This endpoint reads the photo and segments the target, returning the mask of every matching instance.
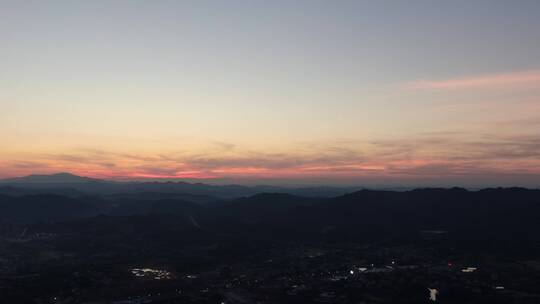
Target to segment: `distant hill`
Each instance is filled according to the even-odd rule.
[[[301,196],[318,197],[332,197],[358,190],[358,188],[322,187],[307,187],[297,188],[266,186],[218,185],[213,185],[201,183],[191,183],[179,181],[175,182],[161,182],[157,181],[147,182],[125,182],[111,181],[79,176],[68,173],[59,173],[50,175],[32,175],[24,177],[0,180],[0,188],[9,186],[18,188],[17,192],[22,193],[24,189],[39,190],[49,193],[67,193],[68,188],[73,192],[83,192],[89,194],[109,195],[118,194],[125,195],[147,193],[143,195],[148,197],[148,193],[158,193],[165,198],[170,198],[176,194],[181,194],[183,199],[189,196],[198,200],[207,202],[216,199],[233,199],[265,192],[274,192],[287,193]],[[10,189],[4,189],[1,193],[9,193]],[[31,191],[27,194],[36,192]]]
[[[0,183],[9,184],[72,184],[92,182],[102,182],[102,180],[86,177],[79,176],[69,173],[55,173],[57,174],[43,175],[31,175],[22,177],[0,180]]]
[[[515,240],[540,240],[540,236],[536,232],[540,230],[540,190],[516,188],[499,188],[470,191],[459,188],[449,189],[420,189],[402,192],[365,190],[329,199],[310,199],[288,195],[264,194],[232,201],[224,205],[208,209],[215,213],[217,218],[225,223],[221,230],[261,237],[275,238],[356,241],[381,241],[394,238],[419,238],[425,231],[429,237],[431,231],[443,232],[444,238],[458,240],[473,240],[485,239],[510,241]]]
[[[54,187],[47,187],[46,189],[37,187],[31,187],[33,188],[22,186],[17,186],[8,184],[3,186],[0,183],[0,194],[8,195],[13,196],[19,196],[41,194],[45,193],[50,194],[55,194],[70,197],[74,197],[83,196],[85,193],[69,187],[58,188]]]
[[[347,241],[351,240],[378,241],[395,238],[417,238],[425,232],[430,236],[430,231],[444,232],[438,235],[449,239],[470,240],[482,239],[505,240],[540,240],[540,190],[516,188],[498,188],[470,191],[459,188],[445,189],[420,189],[402,192],[364,190],[331,198],[311,198],[282,193],[262,193],[242,198],[204,203],[189,200],[190,196],[158,195],[152,192],[140,198],[135,194],[109,197],[95,195],[72,197],[50,194],[42,194],[14,196],[0,194],[0,220],[19,222],[62,221],[105,214],[111,216],[169,216],[177,218],[181,222],[219,233],[265,239],[281,238],[290,239]]]

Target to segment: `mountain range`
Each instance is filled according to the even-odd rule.
[[[23,177],[0,180],[0,193],[10,194],[21,193],[29,193],[42,192],[44,188],[50,193],[66,195],[70,192],[75,195],[84,193],[89,194],[98,194],[103,195],[108,194],[131,193],[160,193],[177,194],[182,193],[186,194],[208,196],[221,199],[229,199],[253,195],[264,192],[284,192],[303,196],[318,197],[330,197],[344,194],[361,189],[358,187],[326,187],[328,186],[295,188],[291,187],[259,186],[225,185],[211,185],[202,183],[174,182],[138,182],[132,181],[124,182],[112,181],[79,176],[68,173],[58,173],[50,175],[31,175]]]
[[[495,188],[472,191],[460,188],[431,188],[406,191],[387,191],[361,190],[329,197],[298,195],[298,188],[291,191],[264,191],[253,194],[260,188],[239,186],[213,186],[201,184],[175,183],[115,183],[64,175],[50,177],[36,176],[8,181],[0,190],[0,222],[24,224],[42,222],[58,222],[105,216],[110,218],[141,216],[176,218],[175,222],[191,229],[249,237],[262,238],[354,240],[366,240],[441,235],[463,239],[488,239],[512,241],[540,241],[540,236],[535,232],[540,231],[540,190],[517,188]],[[57,194],[79,184],[101,184],[112,185],[108,192],[94,192],[76,187],[67,195]],[[37,183],[48,185],[50,180],[72,182],[55,184],[58,188],[32,187]]]

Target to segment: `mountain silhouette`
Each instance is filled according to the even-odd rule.
[[[18,195],[0,195],[0,220],[16,222],[62,221],[103,214],[114,217],[137,216],[163,216],[172,217],[191,226],[200,226],[216,232],[253,238],[271,238],[356,241],[361,240],[369,241],[392,238],[417,238],[425,231],[444,231],[444,237],[462,240],[486,239],[501,240],[540,240],[536,231],[540,231],[540,190],[517,188],[495,188],[472,191],[460,188],[440,189],[431,188],[406,191],[386,191],[364,190],[329,198],[318,198],[298,196],[288,193],[261,193],[240,198],[210,201],[214,196],[199,196],[201,187],[192,195],[184,187],[182,194],[176,194],[169,189],[162,194],[152,192],[103,194],[96,193],[68,196],[48,193],[48,189],[41,189],[42,193],[25,195],[20,190],[7,188]],[[217,189],[210,186],[204,186],[211,191]],[[174,187],[176,182],[164,187]]]
[[[0,183],[11,184],[72,184],[76,183],[99,182],[103,180],[85,177],[63,172],[64,173],[59,173],[47,175],[32,175],[21,177],[9,179],[1,180]]]
[[[172,195],[198,196],[200,201],[209,202],[211,198],[220,199],[232,199],[254,195],[260,193],[277,192],[288,193],[301,196],[316,197],[332,197],[357,190],[357,187],[308,187],[298,188],[267,186],[219,185],[215,185],[200,183],[191,183],[180,181],[157,182],[153,181],[128,181],[124,182],[105,180],[74,175],[70,173],[59,173],[50,175],[36,175],[0,180],[0,193],[13,194],[13,189],[1,189],[9,186],[18,188],[16,192],[27,194],[35,194],[35,189],[47,189],[50,193],[54,188],[54,193],[61,194],[68,193],[68,187],[72,193],[77,191],[87,193],[116,195],[120,194],[124,195],[146,193],[158,193],[162,196]],[[31,189],[25,192],[24,189]]]

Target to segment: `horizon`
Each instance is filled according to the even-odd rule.
[[[285,189],[304,188],[337,188],[348,189],[371,190],[404,191],[419,189],[434,189],[438,188],[443,189],[461,188],[470,191],[486,189],[503,188],[507,189],[514,188],[521,188],[533,190],[540,189],[540,185],[532,186],[489,184],[474,184],[470,185],[458,184],[402,184],[398,183],[394,184],[361,183],[353,184],[314,182],[295,183],[295,181],[286,182],[273,180],[259,180],[255,179],[241,180],[213,179],[189,179],[175,178],[171,179],[165,178],[113,179],[109,179],[89,176],[79,175],[68,172],[56,172],[48,174],[32,174],[7,178],[0,178],[0,184],[15,181],[15,185],[19,180],[34,177],[39,177],[48,178],[58,176],[64,176],[78,178],[86,178],[103,182],[122,183],[176,183],[199,184],[214,186],[233,186],[256,187],[273,187]],[[51,183],[47,181],[37,182],[45,184]],[[52,182],[60,184],[70,184],[61,182]]]
[[[73,2],[69,1],[33,2],[3,1],[0,5],[0,32],[4,47],[0,49],[1,80],[0,101],[0,136],[5,144],[0,149],[0,179],[67,171],[77,175],[114,180],[184,180],[214,183],[345,186],[350,185],[434,186],[455,185],[466,187],[501,186],[539,187],[540,176],[540,2],[523,0],[518,3],[503,1],[456,1],[451,3],[372,1],[298,1],[292,2],[212,1],[158,2],[120,1]]]

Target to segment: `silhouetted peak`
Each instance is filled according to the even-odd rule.
[[[62,172],[60,173],[51,174],[45,175],[41,175],[35,174],[27,176],[9,179],[4,180],[1,182],[8,183],[15,183],[13,184],[22,183],[36,183],[45,184],[49,183],[53,184],[66,183],[73,183],[96,182],[101,180],[97,179],[75,175],[70,173]]]

